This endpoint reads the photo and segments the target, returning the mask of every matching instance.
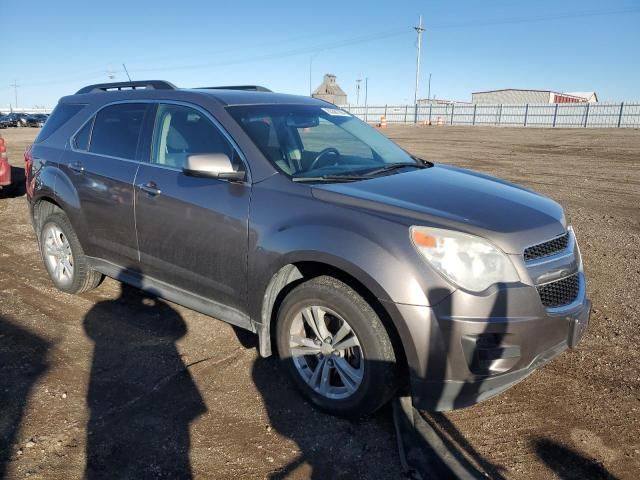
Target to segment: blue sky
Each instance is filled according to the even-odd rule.
[[[369,104],[412,102],[415,77],[416,35],[412,28],[422,14],[426,30],[424,37],[420,97],[427,95],[427,77],[432,72],[431,94],[438,98],[469,100],[472,91],[510,87],[572,91],[595,90],[604,101],[640,101],[640,0],[528,1],[487,0],[391,1],[270,1],[215,2],[210,0],[173,2],[112,0],[108,2],[31,0],[25,1],[4,0],[0,12],[3,43],[0,47],[0,110],[6,111],[14,99],[13,81],[18,81],[18,106],[54,105],[59,98],[87,84],[107,81],[107,70],[113,70],[117,80],[126,80],[121,64],[125,62],[133,79],[163,78],[183,87],[229,84],[261,84],[278,91],[297,94],[309,94],[309,61],[312,56],[314,89],[326,72],[334,73],[354,104],[356,79],[369,77]]]

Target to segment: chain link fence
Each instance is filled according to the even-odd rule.
[[[485,104],[453,104],[358,106],[350,105],[342,106],[343,109],[369,123],[379,123],[383,116],[388,124],[410,124],[414,123],[436,125],[484,126],[535,127],[570,128],[640,128],[640,103],[623,103],[535,104],[526,104],[522,105],[508,104],[493,105]]]

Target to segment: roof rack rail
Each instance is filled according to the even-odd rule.
[[[237,85],[235,86],[224,86],[202,87],[199,88],[203,89],[215,89],[236,90],[250,91],[267,92],[271,92],[273,91],[263,86],[255,85]]]
[[[175,90],[178,88],[171,83],[163,80],[142,80],[140,81],[114,82],[90,85],[85,87],[76,92],[76,94],[81,94],[97,92],[105,92],[111,90],[119,90],[117,91],[126,90],[144,89],[167,90]]]

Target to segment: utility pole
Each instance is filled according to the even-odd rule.
[[[422,26],[422,18],[420,15],[419,20],[419,25],[413,28],[417,31],[417,49],[416,72],[415,90],[414,97],[414,105],[417,105],[419,86],[420,62],[421,53],[422,33],[425,29]]]
[[[365,108],[368,104],[368,77],[366,77],[365,80]]]
[[[312,67],[313,55],[311,55],[309,61],[309,95],[312,96]]]
[[[15,107],[18,108],[18,87],[21,86],[17,84],[17,80],[14,80],[14,83],[9,86],[14,88],[15,103]]]
[[[359,105],[360,86],[360,84],[362,81],[362,79],[358,78],[356,81],[356,86],[357,100],[356,104]]]
[[[365,77],[365,122],[367,122],[368,118],[368,77]]]

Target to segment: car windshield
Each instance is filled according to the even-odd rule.
[[[294,179],[324,178],[365,176],[406,166],[420,168],[425,166],[376,130],[343,110],[333,106],[281,105],[228,106],[230,113],[266,157],[280,170]]]

